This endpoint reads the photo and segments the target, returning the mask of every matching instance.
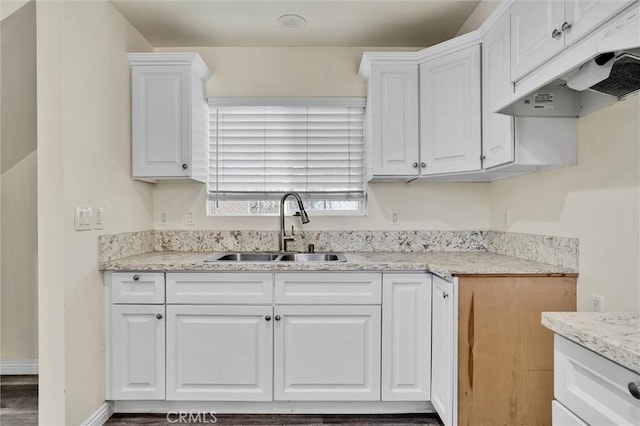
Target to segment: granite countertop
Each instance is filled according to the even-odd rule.
[[[585,347],[635,372],[640,374],[640,313],[608,313],[586,312],[543,312],[542,317],[542,324],[556,333]]]
[[[99,269],[113,271],[311,271],[315,270],[328,271],[427,271],[446,278],[456,275],[532,274],[548,275],[565,274],[577,274],[576,270],[568,268],[524,260],[508,256],[488,252],[474,251],[472,252],[427,252],[421,253],[387,252],[345,253],[347,262],[310,262],[306,263],[288,262],[203,262],[214,253],[202,252],[153,252],[102,263]]]

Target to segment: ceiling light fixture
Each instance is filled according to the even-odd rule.
[[[301,16],[293,14],[287,14],[280,16],[277,20],[278,25],[283,28],[289,30],[296,30],[304,27],[307,22],[305,18]]]

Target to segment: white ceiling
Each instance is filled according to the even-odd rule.
[[[190,0],[174,1],[152,0],[112,0],[114,5],[154,47],[199,46],[368,46],[391,47],[425,47],[453,37],[477,5],[478,0],[374,0],[300,0],[296,1],[250,0]],[[299,14],[307,20],[307,26],[298,30],[287,30],[276,25],[277,18],[284,14]]]

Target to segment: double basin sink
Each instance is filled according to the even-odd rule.
[[[226,253],[220,253],[206,259],[205,262],[347,262],[343,253],[294,253],[288,252],[284,253],[270,252],[228,252]]]

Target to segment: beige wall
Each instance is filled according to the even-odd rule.
[[[635,97],[579,119],[578,130],[578,165],[493,183],[490,188],[491,229],[518,232],[576,237],[580,238],[580,275],[578,281],[578,310],[589,310],[589,294],[604,296],[604,310],[609,311],[640,311],[640,257],[639,246],[640,234],[639,223],[640,219],[639,194],[640,96]],[[498,4],[490,0],[482,0],[457,35],[477,29]],[[512,225],[508,228],[502,227],[502,215],[505,210],[510,210]]]
[[[466,21],[465,21],[456,34],[458,36],[465,34],[471,31],[475,30],[480,27],[480,26],[493,11],[498,5],[501,1],[491,0],[481,0]]]
[[[155,51],[194,51],[199,52],[214,74],[208,85],[208,95],[224,97],[277,96],[366,96],[366,83],[356,74],[364,51],[392,50],[388,48],[342,48],[338,47],[308,48],[159,48]],[[316,217],[303,229],[389,229],[390,211],[397,208],[400,212],[401,225],[391,229],[486,229],[489,223],[488,184],[466,184],[379,183],[369,185],[368,217]],[[161,184],[154,187],[154,229],[164,229],[159,223],[159,211],[169,211],[170,224],[163,227],[170,229],[189,228],[182,225],[186,211],[192,211],[195,223],[191,228],[214,229],[277,229],[277,220],[273,218],[241,218],[207,217],[205,201],[206,188],[204,184]]]
[[[4,19],[0,24],[0,73],[1,94],[0,113],[3,125],[0,135],[1,179],[1,253],[0,261],[1,279],[1,327],[0,360],[38,360],[37,299],[37,240],[36,153],[36,12],[35,3],[31,2]]]
[[[640,98],[635,97],[580,119],[578,123],[578,165],[551,171],[493,183],[491,187],[491,229],[497,230],[576,237],[580,238],[580,274],[578,282],[578,310],[588,310],[588,298],[591,293],[604,296],[604,309],[608,311],[640,311],[639,237],[639,192]],[[512,226],[506,229],[501,227],[503,210],[511,210]]]
[[[150,51],[151,47],[108,2],[89,2],[38,3],[38,133],[39,243],[40,357],[41,361],[39,421],[46,424],[79,424],[104,402],[104,303],[102,278],[98,270],[97,237],[98,233],[113,233],[151,229],[151,184],[131,181],[130,70],[126,53],[130,51]],[[105,207],[105,228],[101,231],[73,232],[73,210],[78,204]]]

